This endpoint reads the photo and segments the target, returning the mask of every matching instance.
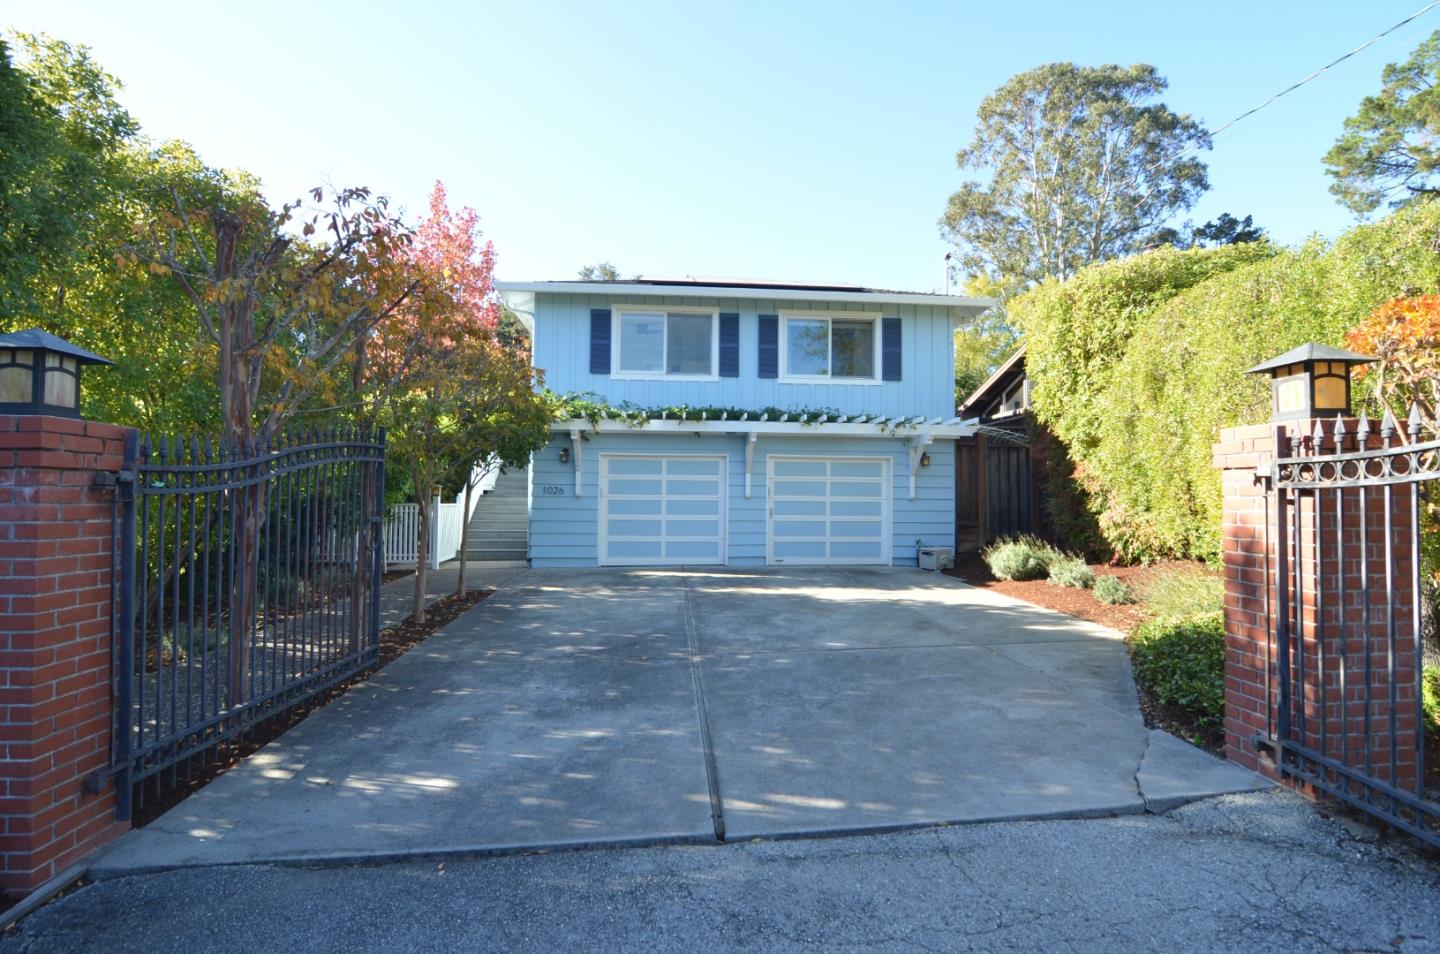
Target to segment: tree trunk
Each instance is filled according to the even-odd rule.
[[[431,504],[428,494],[430,484],[426,484],[415,492],[418,511],[417,563],[415,577],[415,587],[412,606],[411,622],[422,625],[425,621],[425,598],[427,593],[430,553],[430,542]]]
[[[461,597],[466,596],[466,582],[468,535],[471,509],[471,502],[474,485],[472,465],[471,475],[467,475],[464,492],[462,512],[462,523],[460,532],[458,577],[457,581],[456,594]]]

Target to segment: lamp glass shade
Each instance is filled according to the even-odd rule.
[[[1315,408],[1319,411],[1343,411],[1347,408],[1346,393],[1347,389],[1345,378],[1331,375],[1316,376],[1314,388],[1315,392]]]
[[[0,403],[18,404],[29,403],[32,397],[32,387],[33,371],[27,367],[15,365],[0,367]]]
[[[1288,377],[1278,378],[1275,383],[1275,399],[1276,411],[1281,414],[1299,413],[1307,409],[1308,401],[1308,375],[1298,374]]]

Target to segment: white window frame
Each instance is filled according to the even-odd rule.
[[[894,459],[888,455],[826,454],[766,454],[766,566],[894,566],[894,490],[893,483]],[[774,464],[780,461],[822,461],[828,463],[839,460],[881,462],[883,487],[882,504],[882,562],[876,563],[860,558],[828,558],[818,562],[797,560],[793,562],[777,561],[774,554],[774,501],[773,484],[776,479]],[[833,480],[844,482],[847,478],[826,478],[827,486]],[[827,503],[832,497],[827,493]],[[827,526],[830,519],[827,512]]]
[[[730,494],[730,455],[726,453],[719,454],[699,453],[654,453],[604,452],[599,455],[597,474],[597,497],[601,501],[596,509],[597,566],[728,566],[730,562],[729,516]],[[719,563],[699,563],[692,557],[651,560],[640,558],[622,558],[607,561],[606,552],[609,540],[608,527],[608,461],[618,458],[671,460],[676,459],[700,459],[717,461],[720,465],[719,477],[720,485],[719,496],[720,549],[721,559]],[[661,517],[662,525],[666,515],[662,513]]]
[[[780,381],[791,383],[827,383],[845,385],[879,385],[884,383],[882,379],[882,314],[839,311],[782,311],[780,315],[779,358]],[[827,366],[833,366],[833,336],[829,323],[835,320],[870,321],[873,326],[874,357],[873,361],[874,375],[868,378],[827,375],[811,375],[791,374],[788,367],[788,348],[789,323],[793,320],[825,320],[827,324]]]
[[[613,379],[624,380],[718,381],[719,333],[719,307],[671,306],[648,304],[644,305],[612,305],[612,362],[611,375]],[[663,316],[672,314],[705,315],[710,317],[711,327],[711,349],[710,374],[673,374],[662,370],[658,372],[647,372],[621,369],[622,348],[621,327],[622,313],[639,313]],[[662,361],[668,363],[668,322],[663,322],[665,330],[662,342]]]

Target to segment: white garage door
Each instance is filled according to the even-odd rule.
[[[725,527],[726,457],[606,455],[600,457],[599,564],[606,565],[721,564],[725,563]]]
[[[767,556],[769,564],[862,565],[887,565],[891,564],[890,527],[890,458],[882,457],[807,458],[770,455],[767,459],[768,511]]]

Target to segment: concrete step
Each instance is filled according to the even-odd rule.
[[[467,551],[467,560],[480,561],[517,561],[526,559],[528,553],[523,549],[506,549],[504,550],[481,550]]]

